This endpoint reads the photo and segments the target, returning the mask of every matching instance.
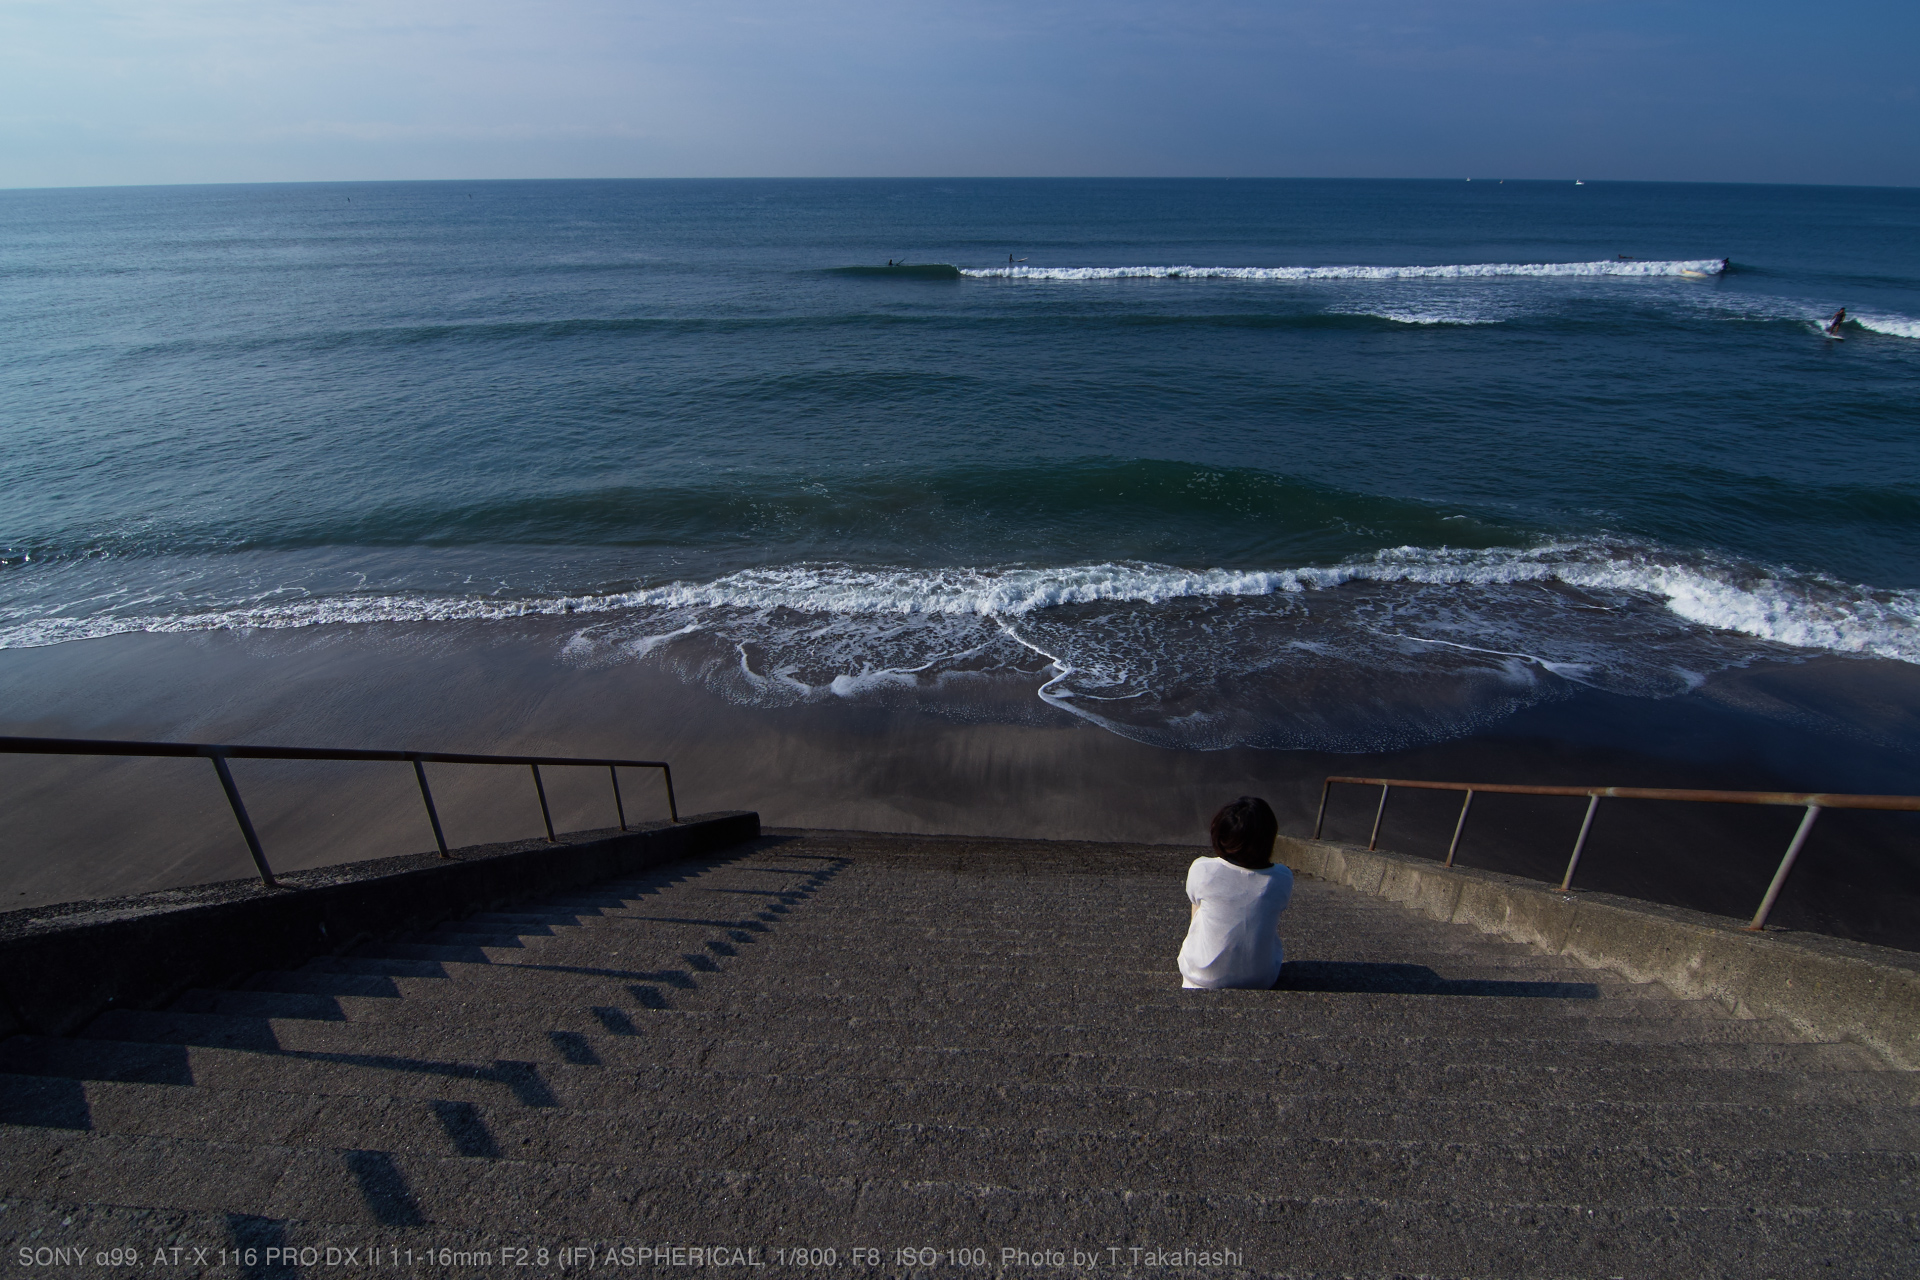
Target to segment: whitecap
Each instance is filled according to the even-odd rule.
[[[1463,279],[1501,277],[1684,277],[1717,275],[1725,269],[1723,259],[1657,261],[1616,260],[1570,263],[1503,263],[1390,266],[1249,267],[1151,266],[1103,267],[1048,267],[1016,266],[962,269],[962,276],[1024,280],[1083,281],[1127,279],[1220,279],[1250,281],[1271,281]]]
[[[1849,311],[1848,320],[1862,328],[1883,335],[1915,339],[1920,339],[1920,320],[1901,316],[1880,313]]]

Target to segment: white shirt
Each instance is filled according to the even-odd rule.
[[[1278,979],[1285,955],[1277,930],[1278,919],[1290,900],[1294,880],[1290,869],[1278,864],[1255,870],[1241,867],[1216,856],[1196,858],[1189,870],[1186,885],[1188,898],[1198,906],[1177,959],[1185,988],[1271,988]]]

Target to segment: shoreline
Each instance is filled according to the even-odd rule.
[[[1908,793],[1920,727],[1920,668],[1897,662],[1835,657],[1731,670],[1682,698],[1646,699],[1591,692],[1521,710],[1462,737],[1381,752],[1174,749],[1133,742],[1040,702],[1024,681],[972,681],[967,698],[937,708],[842,698],[771,708],[741,706],[646,662],[573,664],[561,652],[577,622],[559,617],[502,623],[368,624],[290,631],[137,634],[0,652],[0,731],[7,734],[645,757],[671,762],[683,811],[753,808],[771,826],[1196,845],[1217,805],[1241,793],[1267,796],[1288,835],[1308,835],[1326,774],[1603,785]],[[232,878],[251,866],[206,762],[9,756],[0,795],[11,824],[0,910]],[[1601,807],[1575,886],[1733,916],[1750,915],[1799,818],[1799,811],[1620,801]],[[274,869],[290,871],[432,848],[412,773],[402,766],[236,762],[234,770]],[[1773,916],[1780,925],[1920,950],[1920,867],[1911,855],[1920,815],[1825,813]],[[1493,796],[1476,802],[1458,858],[1461,865],[1557,882],[1582,814],[1575,801]],[[435,796],[450,844],[490,843],[542,834],[530,780],[494,770],[432,765]],[[1459,805],[1448,793],[1395,793],[1380,847],[1419,857],[1442,857]],[[604,828],[613,814],[605,777],[551,770],[547,783],[556,829]],[[1336,788],[1325,838],[1366,842],[1374,793]],[[666,816],[649,779],[622,779],[630,820]]]

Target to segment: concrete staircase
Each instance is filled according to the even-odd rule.
[[[31,1248],[179,1250],[159,1275],[322,1275],[297,1250],[377,1249],[411,1275],[641,1274],[685,1247],[674,1273],[733,1272],[746,1253],[780,1270],[1523,1276],[1909,1276],[1920,1270],[1920,1082],[1849,1044],[1824,1044],[1304,878],[1284,923],[1291,964],[1279,992],[1182,992],[1172,963],[1187,920],[1181,881],[1192,850],[792,833],[646,875],[474,917],[180,999],[169,1011],[109,1011],[76,1037],[0,1041],[0,1271]]]

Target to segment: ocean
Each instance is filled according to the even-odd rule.
[[[0,648],[45,647],[127,632],[308,628],[573,615],[562,652],[574,665],[650,664],[744,706],[878,702],[964,717],[1074,716],[1134,741],[1178,749],[1376,751],[1457,737],[1586,688],[1648,701],[1681,698],[1721,672],[1835,654],[1920,663],[1920,190],[1478,181],[535,181],[0,191],[0,433],[9,463],[0,520]]]

